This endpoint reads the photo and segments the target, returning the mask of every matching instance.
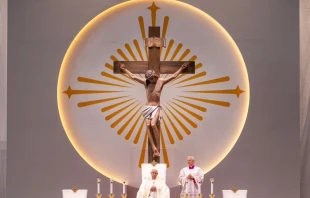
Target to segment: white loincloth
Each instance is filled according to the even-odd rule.
[[[161,110],[161,106],[144,106],[142,110],[142,113],[143,117],[149,119],[153,119],[155,116],[158,110]],[[159,115],[159,119],[160,121],[160,117]]]

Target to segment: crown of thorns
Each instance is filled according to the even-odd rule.
[[[146,72],[145,77],[147,80],[151,78],[153,75],[154,77],[155,71],[154,70],[150,70]]]

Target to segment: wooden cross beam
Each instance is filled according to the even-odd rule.
[[[176,72],[186,61],[160,61],[160,47],[150,47],[148,48],[149,56],[149,61],[114,61],[114,73],[122,73],[124,72],[120,69],[119,64],[121,62],[125,64],[127,69],[133,73],[136,74],[143,74],[148,70],[153,70],[158,74],[172,74]],[[160,37],[160,27],[149,27],[149,37]],[[194,74],[195,72],[195,62],[193,61],[189,61],[189,66],[185,69],[181,73]]]
[[[114,61],[114,73],[123,73],[119,66],[119,63],[124,63],[129,71],[135,74],[144,74],[148,70],[154,70],[156,74],[172,74],[176,72],[186,61],[160,61],[160,47],[148,47],[149,61]],[[149,38],[154,37],[160,38],[160,27],[149,27]],[[158,163],[160,162],[160,158],[158,157],[153,158],[153,153],[152,148],[150,142],[148,144],[148,162],[151,163],[154,159]],[[189,66],[181,72],[183,73],[194,74],[195,72],[195,61],[189,61]],[[151,129],[151,133],[153,135],[154,142],[157,148],[160,153],[160,137],[158,134],[157,137]]]

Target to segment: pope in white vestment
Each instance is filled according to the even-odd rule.
[[[158,172],[156,169],[152,169],[151,174],[152,175],[146,178],[145,178],[140,186],[139,190],[137,194],[137,198],[149,198],[147,197],[154,198],[170,198],[170,190],[167,186],[162,178],[158,176]]]
[[[181,197],[185,197],[186,192],[190,198],[197,198],[199,189],[201,190],[201,185],[203,181],[204,177],[204,173],[203,173],[202,169],[194,165],[194,158],[193,156],[189,156],[187,159],[188,164],[189,166],[182,169],[180,172],[179,179],[178,177],[180,184],[181,182],[182,188]]]

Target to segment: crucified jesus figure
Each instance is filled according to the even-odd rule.
[[[126,73],[134,80],[144,85],[145,86],[146,94],[147,101],[142,111],[143,117],[145,118],[145,122],[147,127],[148,137],[150,142],[152,146],[154,156],[160,156],[158,149],[158,145],[154,145],[154,139],[151,133],[151,128],[153,129],[155,137],[159,137],[160,133],[156,123],[160,121],[160,113],[161,109],[160,102],[160,98],[163,87],[166,84],[177,77],[182,71],[189,66],[188,61],[182,65],[178,71],[177,71],[171,76],[167,78],[159,78],[159,74],[156,74],[154,70],[147,70],[145,74],[145,79],[136,76],[127,69],[124,63],[120,63],[120,69]]]

